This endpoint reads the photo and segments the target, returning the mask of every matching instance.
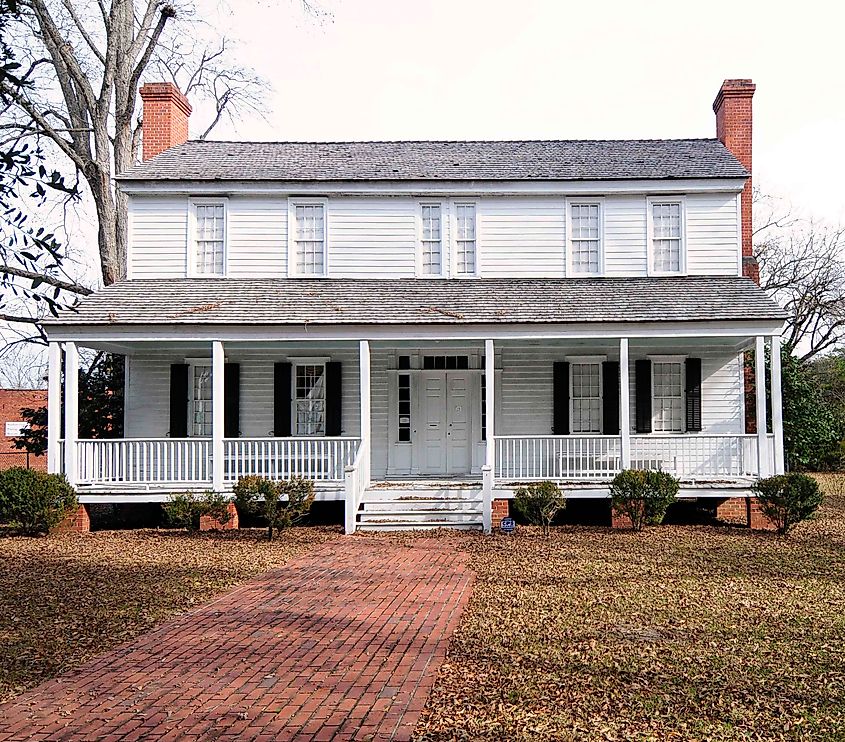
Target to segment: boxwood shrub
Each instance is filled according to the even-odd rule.
[[[629,517],[633,530],[639,531],[646,525],[659,525],[663,520],[669,506],[675,502],[679,488],[679,480],[666,472],[654,470],[638,470],[630,469],[621,471],[612,482],[610,490],[612,509]]]
[[[75,492],[63,475],[50,474],[40,471],[18,467],[14,467],[0,472],[0,521],[26,535],[35,535],[48,532],[64,519],[66,515],[77,507],[78,503]]]

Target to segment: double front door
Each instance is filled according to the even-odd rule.
[[[419,473],[429,475],[460,475],[470,473],[472,466],[471,448],[472,428],[471,402],[472,376],[464,371],[424,371],[418,375],[420,386],[419,395],[420,417],[421,426],[417,426],[417,460]]]

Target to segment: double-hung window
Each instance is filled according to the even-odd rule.
[[[597,202],[589,202],[573,201],[569,203],[570,253],[570,267],[573,274],[589,275],[602,273],[602,237],[601,233],[602,223],[601,204]]]
[[[456,203],[455,208],[455,226],[456,264],[455,275],[470,276],[477,274],[477,245],[476,222],[476,207],[474,203]]]
[[[602,429],[602,396],[601,363],[597,362],[574,362],[570,364],[571,404],[571,419],[570,428],[572,433],[600,433]]]
[[[661,200],[649,200],[650,272],[654,274],[681,273],[685,271],[684,258],[684,206],[681,200]]]
[[[223,276],[225,268],[225,204],[221,202],[199,202],[193,204],[194,216],[194,232],[193,273],[197,275],[204,275]]]
[[[441,276],[443,272],[443,247],[442,210],[441,203],[433,204],[422,203],[421,208],[421,273],[426,276]]]
[[[299,363],[294,366],[293,385],[293,409],[294,431],[296,436],[320,436],[325,435],[326,427],[325,363]]]
[[[683,368],[682,362],[668,361],[653,361],[652,366],[652,397],[653,431],[658,432],[683,432],[684,414]]]
[[[293,241],[293,253],[292,258],[295,268],[295,274],[303,276],[322,276],[326,274],[326,233],[325,204],[321,202],[304,202],[291,205]]]
[[[212,369],[210,365],[202,365],[198,364],[191,367],[191,386],[189,403],[190,417],[190,435],[198,437],[212,437]]]

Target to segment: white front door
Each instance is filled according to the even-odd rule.
[[[419,433],[419,470],[421,474],[446,475],[468,474],[471,469],[471,379],[469,374],[458,371],[435,371],[420,373],[420,414],[422,429]]]

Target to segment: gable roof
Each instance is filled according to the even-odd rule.
[[[118,180],[260,181],[374,181],[481,180],[589,180],[719,178],[748,177],[748,172],[722,143],[715,139],[681,139],[671,140],[402,141],[362,142],[254,142],[188,141],[134,166],[119,176]]]
[[[738,277],[667,277],[663,278],[506,279],[203,279],[129,280],[114,284],[83,300],[77,312],[62,312],[58,319],[45,320],[45,325],[178,324],[297,325],[472,324],[748,320],[785,318],[785,312],[749,279]]]

